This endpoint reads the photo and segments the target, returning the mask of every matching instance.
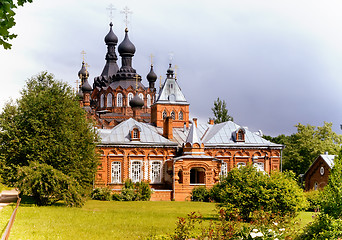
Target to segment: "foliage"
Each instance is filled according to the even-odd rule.
[[[148,183],[143,181],[141,182],[134,183],[129,179],[125,181],[124,185],[121,190],[121,194],[113,194],[112,200],[116,201],[149,201],[151,197],[152,193],[152,191]]]
[[[10,0],[2,0],[0,4],[0,44],[1,46],[2,44],[5,49],[10,49],[12,45],[7,41],[11,40],[17,36],[17,35],[9,33],[9,29],[16,25],[14,17],[15,15],[14,9],[18,6],[22,6],[27,2],[32,2],[32,0],[20,0],[16,1]]]
[[[224,209],[228,215],[232,212],[238,212],[242,219],[246,221],[251,221],[251,212],[263,210],[270,213],[277,214],[281,216],[295,216],[298,211],[306,206],[306,200],[302,191],[293,178],[293,174],[287,173],[273,172],[270,176],[262,172],[257,171],[252,165],[240,168],[235,168],[228,173],[226,178],[224,178],[211,189],[211,198],[217,202],[219,208]]]
[[[91,196],[91,198],[95,200],[110,201],[111,199],[111,189],[104,187],[106,188],[96,188],[92,191]]]
[[[225,100],[222,100],[218,97],[216,101],[214,101],[214,107],[210,110],[212,110],[215,117],[214,119],[214,123],[220,123],[228,121],[233,121],[233,117],[229,115],[228,116],[228,112]]]
[[[19,168],[18,179],[18,183],[17,187],[22,190],[21,194],[30,195],[34,197],[35,201],[39,206],[46,205],[51,205],[59,200],[63,200],[67,206],[75,206],[79,207],[83,205],[85,201],[85,197],[83,191],[81,187],[77,182],[72,180],[71,178],[60,171],[55,169],[51,166],[44,163],[40,164],[36,162],[30,162],[30,166],[24,166]]]
[[[52,74],[44,72],[28,80],[26,86],[21,92],[21,98],[14,103],[8,103],[3,110],[0,116],[0,139],[1,143],[0,148],[2,169],[1,174],[7,185],[18,185],[21,191],[29,191],[29,189],[23,189],[23,187],[28,187],[28,185],[21,183],[17,173],[21,167],[28,166],[33,162],[44,166],[41,170],[47,170],[45,167],[50,166],[61,173],[67,175],[71,180],[76,182],[85,192],[90,193],[92,186],[94,175],[97,169],[98,161],[95,151],[95,142],[97,136],[91,122],[86,117],[85,111],[80,107],[70,86],[65,83],[55,80]],[[53,172],[53,176],[61,177],[63,175]]]
[[[308,206],[307,210],[310,211],[319,211],[321,203],[321,196],[322,194],[320,190],[311,190],[313,191],[308,191],[304,193],[305,196],[309,205]]]
[[[208,190],[204,186],[200,186],[192,189],[191,195],[191,199],[192,201],[209,202],[209,197],[210,195]]]
[[[342,136],[332,131],[332,123],[324,122],[324,126],[320,126],[304,125],[300,124],[296,125],[297,132],[289,136],[281,135],[275,138],[264,136],[266,139],[271,141],[275,143],[283,144],[286,146],[283,152],[283,170],[292,170],[297,176],[306,172],[309,167],[318,156],[323,153],[327,152],[332,155],[338,154],[341,148]]]

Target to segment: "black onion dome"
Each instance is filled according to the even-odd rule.
[[[89,76],[89,74],[85,66],[84,60],[82,63],[82,67],[80,71],[79,70],[78,75],[80,79],[84,78],[88,78]]]
[[[112,27],[113,25],[111,21],[110,26],[110,30],[108,34],[106,35],[104,40],[107,45],[111,43],[112,44],[117,44],[118,40],[117,36],[116,36],[112,30]]]
[[[131,100],[129,103],[132,108],[136,107],[141,108],[144,106],[144,102],[138,95],[137,93]]]
[[[147,76],[147,80],[150,82],[155,82],[157,80],[157,76],[153,70],[153,65],[151,65],[151,67],[150,71]]]
[[[81,89],[83,92],[88,92],[92,91],[92,87],[90,85],[87,80],[85,81],[84,82],[82,86]]]
[[[172,66],[170,62],[169,67],[167,71],[167,77],[172,78],[173,78],[174,73],[174,69],[173,71]]]
[[[125,55],[134,55],[134,54],[136,50],[134,45],[129,39],[128,34],[128,30],[126,27],[125,32],[125,37],[123,41],[122,41],[118,47],[118,51],[120,54],[120,56]]]

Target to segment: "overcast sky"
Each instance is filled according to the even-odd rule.
[[[333,123],[333,130],[341,135],[340,124],[342,120],[342,13],[342,1],[292,0],[249,0],[175,0],[171,1],[155,0],[128,0],[124,1],[96,0],[34,0],[34,2],[18,8],[16,18],[17,24],[11,31],[19,35],[13,42],[12,50],[0,50],[1,77],[0,100],[0,108],[11,98],[16,99],[28,78],[44,70],[53,73],[57,78],[67,82],[74,87],[82,61],[81,50],[86,52],[85,61],[89,64],[90,82],[101,73],[105,63],[106,47],[103,40],[109,29],[110,16],[107,9],[110,3],[117,9],[113,11],[113,29],[120,43],[123,39],[125,25],[122,10],[126,6],[134,12],[129,17],[129,37],[136,47],[136,53],[133,59],[133,66],[143,78],[144,85],[148,86],[146,78],[150,64],[149,55],[154,54],[155,72],[164,79],[169,61],[169,53],[174,52],[172,63],[178,66],[177,74],[178,82],[190,105],[190,117],[198,117],[200,122],[205,122],[212,114],[211,108],[215,99],[219,97],[227,102],[229,113],[237,124],[248,127],[253,131],[261,130],[268,135],[290,134],[296,131],[294,125],[299,123],[320,126],[326,121]]]

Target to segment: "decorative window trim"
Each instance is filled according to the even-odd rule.
[[[116,106],[118,107],[122,107],[123,105],[123,94],[122,93],[118,93],[117,95],[116,102]]]
[[[139,93],[138,95],[143,101],[144,99],[144,95],[141,93]]]
[[[184,115],[182,111],[181,110],[178,114],[178,118],[179,120],[183,120],[184,119]]]
[[[226,177],[228,173],[228,166],[227,162],[222,162],[221,167],[221,172],[220,173],[221,177]]]
[[[320,173],[323,177],[325,171],[323,170],[325,170],[323,166],[320,168]]]
[[[148,93],[146,98],[147,100],[147,107],[150,108],[151,106],[151,95],[149,94]]]
[[[100,108],[103,108],[104,106],[104,94],[101,94],[100,97]]]
[[[235,133],[235,138],[236,142],[245,142],[245,135],[246,133],[244,128],[240,128],[236,130]]]
[[[121,182],[121,162],[119,161],[113,161],[111,164],[111,183],[118,184],[122,183]],[[115,168],[115,164],[118,168],[116,170]]]
[[[158,160],[153,160],[155,161],[151,161],[151,165],[150,176],[151,184],[158,184],[162,182],[162,170],[163,168],[162,161]],[[155,169],[153,168],[158,168],[153,166],[158,164],[159,166],[159,172],[158,176],[159,175],[157,179],[155,179],[155,175],[156,175],[154,171]]]
[[[141,132],[141,128],[138,126],[134,125],[130,131],[130,135],[131,141],[138,141],[140,140]]]
[[[110,93],[108,93],[107,96],[106,107],[112,107],[113,106],[112,101],[112,96],[114,96]]]
[[[130,170],[129,175],[130,173],[130,178],[134,183],[139,182],[143,180],[143,161],[141,160],[131,160],[130,163]],[[137,165],[140,165],[140,169],[137,169],[138,166]],[[132,172],[134,171],[139,171],[137,172]],[[133,165],[137,164],[135,165],[137,166],[133,166]],[[132,168],[134,167],[134,169]]]
[[[134,96],[133,93],[131,93],[131,92],[127,94],[127,106],[130,106],[129,101],[130,103],[131,98],[132,100]]]

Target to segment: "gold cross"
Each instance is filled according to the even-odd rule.
[[[117,9],[116,8],[115,9],[113,4],[111,4],[105,9],[109,10],[109,14],[110,20],[112,23],[113,13],[112,11]]]
[[[85,63],[86,70],[89,70],[87,69],[91,66],[87,64],[89,63]]]
[[[171,64],[174,56],[174,53],[173,52],[169,52],[169,58]]]
[[[128,14],[132,14],[134,12],[130,11],[130,10],[127,6],[120,12],[123,14],[125,14],[125,20],[124,21],[126,25],[126,29],[127,27],[129,22],[128,19]]]
[[[151,65],[153,65],[153,57],[154,57],[152,53],[150,56]]]
[[[176,64],[174,67],[175,71],[174,69],[175,75],[175,79],[177,79],[177,72],[178,66]]]
[[[136,91],[138,87],[138,82],[139,76],[137,73],[134,78],[135,78],[136,82]]]
[[[81,54],[84,62],[85,58],[86,52],[83,50],[82,49]]]
[[[78,92],[79,86],[79,80],[78,79],[75,81],[76,85],[76,92]]]

